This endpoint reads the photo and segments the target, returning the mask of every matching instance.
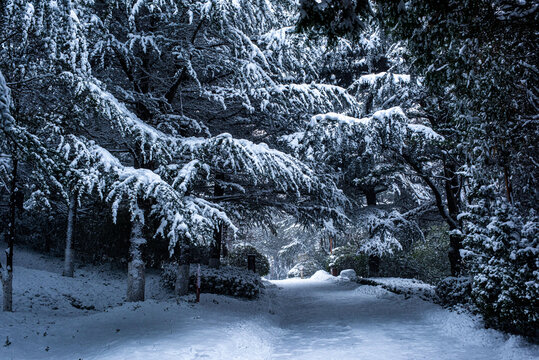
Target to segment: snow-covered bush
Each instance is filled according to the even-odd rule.
[[[211,268],[203,265],[201,268],[201,292],[225,295],[252,299],[257,297],[260,291],[262,284],[258,275],[245,269],[229,266],[223,266],[218,269]],[[165,263],[162,267],[161,280],[161,284],[165,287],[173,289],[176,281],[178,264],[172,263]],[[196,288],[197,266],[191,265],[190,269],[189,290],[194,292]]]
[[[389,277],[414,278],[421,278],[419,268],[417,262],[411,258],[410,254],[403,251],[400,251],[393,254],[386,255],[381,257],[380,260],[379,270],[377,274],[370,274],[370,276]]]
[[[415,278],[431,284],[435,284],[446,277],[450,275],[450,264],[447,254],[449,246],[449,239],[447,227],[435,225],[427,229],[424,240],[419,240],[415,241],[401,251],[381,257],[380,268],[380,276],[389,277],[398,277]]]
[[[417,273],[414,277],[423,281],[434,284],[446,277],[450,274],[450,265],[448,256],[449,244],[448,226],[435,225],[427,229],[424,241],[419,241],[414,243],[412,248],[409,252],[409,257],[414,264]]]
[[[472,299],[484,318],[487,325],[499,328],[505,331],[535,336],[539,327],[539,265],[539,218],[533,208],[526,214],[522,214],[511,204],[504,200],[499,199],[490,203],[482,199],[469,207],[470,211],[462,217],[467,220],[466,225],[467,233],[464,242],[465,249],[463,251],[464,259],[471,265],[472,283]]]
[[[248,263],[248,255],[255,255],[255,261],[256,271],[260,276],[264,276],[268,274],[270,269],[270,265],[268,260],[266,256],[260,253],[255,247],[248,245],[244,245],[236,247],[229,253],[228,260],[229,265],[242,268],[247,269]]]
[[[299,277],[303,276],[304,277],[309,277],[311,276],[323,267],[320,263],[312,259],[308,259],[300,262],[293,267],[293,268],[289,270],[287,276],[288,278]]]
[[[444,305],[451,306],[461,304],[469,303],[471,299],[471,281],[470,277],[447,277],[439,282],[436,286],[435,291],[438,298],[440,302]]]
[[[360,276],[364,277],[368,276],[368,256],[364,254],[358,254],[357,250],[350,246],[342,246],[334,249],[333,253],[330,257],[329,268],[336,268],[338,272],[347,269],[353,269],[359,277]]]
[[[340,277],[342,278],[346,278],[352,281],[354,281],[357,279],[357,275],[355,271],[352,269],[345,269],[340,272]]]

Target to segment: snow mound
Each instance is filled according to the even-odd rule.
[[[354,281],[357,279],[357,275],[354,269],[345,269],[340,272],[340,277],[343,278],[349,279],[350,281]]]
[[[334,280],[337,279],[326,271],[322,270],[319,270],[313,274],[310,278],[312,280],[323,281],[330,280]]]

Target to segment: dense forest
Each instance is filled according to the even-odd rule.
[[[436,298],[446,306],[464,305],[483,318],[486,326],[537,339],[539,298],[539,98],[538,41],[539,5],[538,1],[484,0],[403,1],[323,0],[0,0],[0,244],[7,246],[0,259],[4,312],[18,307],[13,297],[15,245],[63,258],[63,277],[76,277],[79,264],[106,264],[127,272],[127,301],[145,300],[145,270],[162,268],[164,281],[180,297],[190,292],[190,264],[202,264],[219,276],[219,268],[247,267],[247,256],[255,253],[258,272],[270,279],[311,276],[318,270],[337,271],[353,268],[358,276],[415,278],[436,286]]]

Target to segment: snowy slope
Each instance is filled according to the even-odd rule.
[[[202,294],[201,304],[193,304],[188,296],[178,303],[167,292],[160,289],[156,274],[150,274],[147,286],[150,299],[143,303],[124,303],[125,275],[121,272],[87,266],[77,270],[75,279],[67,279],[58,275],[61,271],[61,261],[16,249],[15,288],[15,313],[0,313],[0,359],[166,359],[368,359],[536,359],[539,355],[539,349],[524,342],[519,337],[507,337],[496,331],[482,329],[480,323],[467,315],[454,313],[415,297],[408,299],[377,286],[361,285],[319,273],[312,279],[289,279],[270,282],[259,300],[249,301],[216,295]],[[82,307],[95,306],[95,311],[73,307],[71,298],[77,299]],[[3,347],[7,336],[12,344]]]

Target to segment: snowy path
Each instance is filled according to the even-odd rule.
[[[328,281],[317,282],[308,281],[291,280],[274,282],[282,288],[278,304],[281,328],[287,331],[274,345],[272,359],[437,359],[489,359],[524,358],[525,354],[517,354],[518,350],[510,347],[505,347],[496,332],[479,329],[468,316],[450,313],[436,305],[417,299],[405,299],[377,287],[340,284]]]
[[[8,335],[11,343],[8,347],[0,346],[0,359],[64,359],[105,360],[140,359],[144,360],[231,359],[322,359],[327,360],[386,359],[390,360],[409,359],[459,359],[474,360],[539,359],[539,350],[515,337],[507,337],[495,331],[483,329],[467,315],[447,311],[436,305],[415,298],[405,299],[381,288],[337,281],[330,277],[319,280],[303,280],[297,279],[276,281],[266,289],[266,293],[259,301],[245,301],[222,296],[203,294],[201,304],[164,300],[114,306],[105,312],[68,313],[69,308],[61,304],[57,312],[42,312],[22,311],[11,314],[0,314],[0,345]],[[20,267],[21,286],[33,276],[36,280],[48,278],[51,284],[60,284],[59,276],[46,271],[26,270],[28,274]],[[109,293],[111,299],[122,294],[125,289],[120,289],[117,294]],[[120,284],[111,279],[113,289]],[[61,294],[69,289],[59,288]],[[77,286],[74,278],[71,287]]]

